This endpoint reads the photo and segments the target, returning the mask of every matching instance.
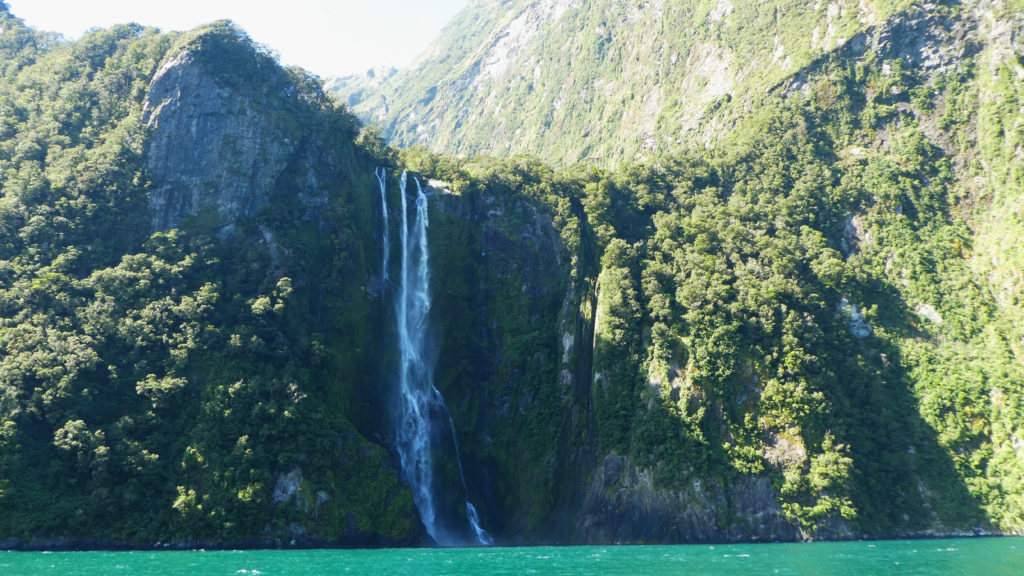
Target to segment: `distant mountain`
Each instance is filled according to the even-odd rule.
[[[764,97],[767,90],[831,52],[885,32],[889,18],[898,17],[913,3],[907,0],[841,0],[806,2],[787,0],[756,2],[657,0],[475,0],[445,27],[439,39],[412,65],[381,82],[338,85],[338,93],[362,118],[380,125],[395,145],[425,144],[435,150],[458,154],[486,153],[500,155],[530,153],[559,162],[636,160],[714,139]]]

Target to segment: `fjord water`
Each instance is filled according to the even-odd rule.
[[[752,576],[761,574],[875,576],[888,574],[911,575],[969,575],[1018,576],[1024,573],[1024,538],[982,538],[970,539],[777,544],[656,546],[616,546],[345,550],[176,551],[94,552],[0,552],[0,574],[5,576],[52,575],[73,576],[122,574],[129,575],[287,575],[302,576],[348,574],[368,574],[425,576],[439,574],[458,576],[540,574],[551,575],[733,575]]]

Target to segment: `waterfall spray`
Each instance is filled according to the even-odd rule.
[[[439,436],[434,428],[442,415],[448,422],[465,499],[466,515],[476,544],[489,545],[494,541],[480,525],[477,512],[469,499],[454,424],[440,392],[433,383],[433,368],[427,356],[427,339],[429,312],[431,308],[429,254],[427,238],[428,216],[428,201],[417,179],[416,184],[415,217],[410,228],[406,196],[407,176],[404,172],[399,180],[401,204],[399,237],[401,246],[400,281],[395,301],[398,341],[400,355],[396,445],[403,476],[412,489],[414,501],[428,534],[440,545],[467,544],[445,526],[439,515],[431,441]],[[377,176],[380,181],[386,228],[387,216],[383,169],[379,169]],[[384,270],[386,279],[388,265],[387,234],[385,230]]]

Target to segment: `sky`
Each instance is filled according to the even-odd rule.
[[[377,66],[405,66],[421,53],[438,34],[442,26],[467,4],[466,0],[241,0],[6,0],[12,13],[37,29],[61,33],[68,39],[77,39],[89,28],[105,28],[115,24],[133,22],[165,30],[187,30],[214,20],[231,19],[243,27],[253,39],[279,53],[283,64],[300,66],[325,78],[363,72]]]

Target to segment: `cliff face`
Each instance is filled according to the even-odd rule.
[[[524,544],[565,543],[662,543],[796,540],[807,536],[781,512],[780,495],[769,477],[746,476],[722,478],[699,474],[687,475],[684,489],[656,481],[653,468],[636,465],[629,457],[599,448],[598,430],[604,427],[594,405],[601,402],[601,376],[594,371],[596,307],[594,255],[581,243],[576,252],[568,252],[549,215],[522,197],[487,188],[457,196],[450,193],[437,181],[432,191],[431,241],[436,279],[436,319],[439,325],[439,385],[455,416],[470,492],[490,530],[503,542]],[[816,537],[848,537],[853,533],[842,521],[818,532]],[[584,219],[576,224],[582,237],[592,233]]]
[[[434,261],[435,316],[439,346],[437,382],[455,416],[470,492],[490,530],[501,540],[528,538],[531,520],[547,516],[558,492],[576,489],[551,485],[564,463],[552,463],[567,431],[563,422],[567,408],[558,379],[560,356],[557,323],[564,300],[569,297],[569,257],[549,215],[535,204],[511,192],[484,188],[459,195],[441,194],[432,199],[431,245]]]
[[[635,543],[654,542],[677,543],[714,542],[788,541],[800,539],[801,534],[797,527],[784,517],[779,501],[779,495],[768,478],[746,477],[724,486],[711,479],[695,477],[685,490],[670,490],[656,485],[651,471],[638,468],[629,459],[610,453],[597,469],[586,490],[585,500],[578,514],[579,524],[576,539],[589,543]],[[818,535],[828,538],[850,537],[848,527]]]
[[[253,100],[249,96],[218,85],[187,50],[167,61],[153,78],[145,103],[143,120],[152,128],[146,162],[155,184],[149,199],[153,230],[160,231],[178,227],[184,218],[201,216],[224,237],[229,236],[239,219],[252,216],[265,205],[295,146],[287,136],[280,119],[257,111],[264,104]]]

